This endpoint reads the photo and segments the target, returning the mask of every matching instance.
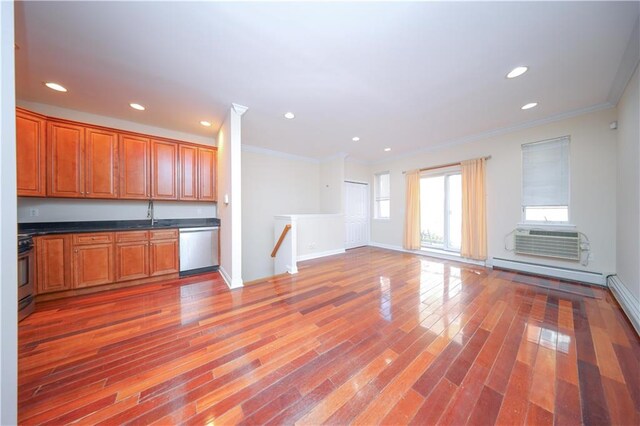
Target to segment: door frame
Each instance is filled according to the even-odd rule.
[[[345,179],[343,183],[344,191],[344,212],[343,212],[345,219],[345,248],[346,250],[354,248],[361,247],[360,245],[352,247],[347,246],[346,241],[346,219],[347,197],[347,193],[346,188],[347,184],[353,184],[362,185],[366,187],[366,203],[365,210],[367,214],[366,223],[366,242],[363,246],[370,245],[371,237],[371,196],[370,183],[365,181],[352,180]]]

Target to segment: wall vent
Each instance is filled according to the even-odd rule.
[[[580,238],[580,234],[576,232],[532,230],[517,229],[514,235],[514,250],[516,254],[547,257],[577,261],[581,259]]]

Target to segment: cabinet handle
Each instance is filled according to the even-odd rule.
[[[77,253],[78,253],[78,249],[75,249],[74,252]]]

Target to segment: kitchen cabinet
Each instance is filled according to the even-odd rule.
[[[113,233],[85,233],[85,234],[73,234],[73,255],[72,259],[73,279],[73,288],[81,288],[106,284],[114,282],[114,256]]]
[[[49,236],[43,236],[35,238],[37,274],[37,294],[42,294],[70,289],[72,287],[71,274],[71,235],[53,235]]]
[[[85,197],[90,198],[112,199],[118,197],[118,179],[117,170],[118,148],[118,137],[117,133],[111,131],[93,128],[85,128]]]
[[[46,195],[56,197],[84,197],[84,170],[83,159],[84,127],[63,122],[49,121],[47,129],[48,185]]]
[[[117,282],[145,278],[149,276],[149,242],[148,231],[129,231],[127,232],[120,232],[116,233],[116,263],[115,278]]]
[[[46,118],[37,114],[22,110],[17,110],[16,117],[17,194],[19,196],[38,196],[42,197],[46,195]]]
[[[216,175],[216,156],[217,151],[215,149],[198,147],[198,200],[203,201],[217,201]]]
[[[160,200],[178,200],[178,144],[171,142],[151,140],[151,176],[152,198]]]
[[[194,201],[198,199],[198,148],[194,146],[181,144],[179,146],[179,199],[181,200]]]
[[[141,137],[125,134],[120,134],[119,148],[120,166],[119,181],[120,187],[119,198],[124,199],[150,199],[150,189],[149,156],[149,139]]]
[[[150,276],[157,276],[179,272],[179,253],[178,230],[172,230],[150,231]]]

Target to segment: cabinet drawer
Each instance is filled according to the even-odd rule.
[[[150,240],[176,239],[178,238],[178,230],[176,229],[168,229],[164,230],[156,230],[150,231]]]
[[[88,233],[84,234],[73,234],[73,243],[76,245],[99,244],[106,243],[112,243],[114,239],[113,233]]]
[[[115,235],[116,241],[117,243],[126,242],[144,241],[148,240],[149,236],[149,231],[127,231],[125,232],[117,232]]]

